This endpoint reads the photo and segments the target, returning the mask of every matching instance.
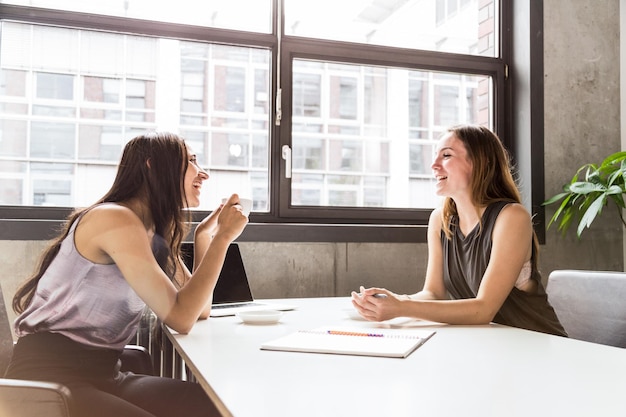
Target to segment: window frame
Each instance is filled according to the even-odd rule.
[[[294,59],[309,59],[378,66],[410,68],[418,70],[435,71],[450,71],[491,76],[494,83],[494,131],[503,132],[505,128],[505,104],[507,95],[506,64],[504,58],[493,58],[397,48],[292,37],[283,37],[281,44],[281,81],[283,114],[292,114],[292,63]],[[432,209],[353,208],[349,207],[303,206],[294,207],[290,205],[291,197],[291,187],[290,180],[286,178],[285,163],[280,159],[276,159],[280,164],[279,175],[280,189],[279,216],[298,221],[303,218],[311,222],[321,219],[327,222],[385,224],[407,224],[426,225]],[[291,117],[283,117],[280,124],[279,149],[286,145],[291,147]],[[509,135],[501,135],[504,141]],[[398,57],[404,58],[401,62]]]
[[[508,76],[511,42],[512,6],[508,0],[501,0],[500,5],[498,58],[434,52],[286,36],[274,17],[272,33],[266,34],[186,25],[29,7],[0,4],[0,20],[91,30],[99,30],[136,35],[151,36],[243,46],[270,48],[272,63],[271,95],[276,98],[278,84],[282,90],[282,111],[284,116],[291,112],[291,63],[294,58],[329,60],[368,65],[398,66],[422,70],[453,71],[492,76],[494,83],[494,108],[493,127],[503,140],[506,147],[513,150],[515,144],[512,135],[512,111],[511,87]],[[275,101],[271,100],[270,108],[271,120],[269,148],[270,208],[269,213],[251,213],[249,225],[238,240],[247,241],[370,242],[426,242],[426,227],[432,209],[409,209],[290,206],[291,186],[285,175],[285,165],[281,155],[282,145],[291,145],[291,118],[283,116],[280,125],[275,124]],[[35,240],[52,238],[73,208],[26,206],[0,206],[0,239]],[[198,223],[208,212],[192,212],[192,223]],[[274,0],[274,15],[280,12],[282,0]],[[280,74],[281,78],[278,82],[275,74]],[[404,57],[400,62],[398,56]]]

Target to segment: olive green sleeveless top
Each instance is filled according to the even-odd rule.
[[[452,238],[448,239],[442,230],[441,237],[443,252],[443,273],[444,283],[451,299],[460,299],[475,298],[485,272],[490,260],[492,245],[492,234],[496,219],[503,207],[512,202],[495,202],[487,207],[482,217],[482,231],[478,224],[467,236],[463,236],[458,226],[458,216],[453,216],[450,221],[450,226],[452,233]],[[493,320],[494,322],[515,327],[563,336],[568,336],[559,321],[554,310],[548,301],[539,271],[533,266],[530,279],[537,281],[537,290],[534,294],[526,292],[514,287]],[[533,259],[535,254],[533,250]]]

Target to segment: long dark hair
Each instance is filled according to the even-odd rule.
[[[99,204],[109,202],[119,203],[138,197],[145,200],[148,204],[154,225],[153,251],[160,266],[172,280],[175,276],[180,258],[180,247],[187,232],[186,221],[183,208],[188,207],[183,182],[188,163],[187,148],[182,138],[174,134],[165,132],[151,132],[134,138],[125,146],[113,185],[105,195],[91,206],[76,210],[69,216],[61,233],[44,252],[35,274],[31,277],[17,290],[13,299],[12,307],[18,313],[23,312],[32,301],[38,282],[58,253],[62,242],[66,238],[73,223],[84,213]]]

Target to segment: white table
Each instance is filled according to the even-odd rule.
[[[351,306],[348,298],[288,299],[299,307],[285,314],[280,323],[272,325],[245,325],[237,317],[214,318],[198,322],[188,335],[179,335],[166,329],[166,334],[207,393],[215,400],[224,416],[246,417],[367,416],[385,417],[418,416],[535,416],[626,416],[626,350],[497,325],[475,326],[455,326],[393,320],[392,324],[404,323],[436,330],[436,334],[406,359],[384,358],[259,350],[261,343],[295,331],[329,325],[372,327],[390,325],[351,320],[343,310]]]

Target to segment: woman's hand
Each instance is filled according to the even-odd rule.
[[[224,252],[232,241],[238,237],[247,223],[247,218],[241,211],[236,209],[241,206],[235,204],[238,200],[238,196],[234,194],[223,204],[222,204],[199,223],[195,230],[194,237],[194,264],[193,271],[195,271],[215,238],[219,236]]]
[[[221,203],[220,206],[202,220],[198,225],[195,230],[195,234],[206,234],[210,237],[214,236],[217,230],[218,224],[218,218],[222,210],[223,206]]]
[[[410,298],[406,295],[397,295],[392,292],[382,288],[368,288],[360,287],[360,293],[352,292],[352,303],[362,317],[370,321],[382,321],[391,319],[397,317],[402,316],[402,301]]]
[[[242,212],[242,207],[239,203],[239,197],[237,194],[233,194],[220,208],[217,218],[217,226],[215,236],[221,235],[230,242],[236,239],[241,233],[248,222],[248,217]]]
[[[241,233],[246,225],[248,220],[241,210],[241,206],[238,204],[239,198],[237,194],[233,194],[224,204],[222,204],[199,223],[195,230],[195,244],[200,246],[200,253],[204,254],[211,240],[218,235],[225,237],[226,241],[230,242],[237,238]]]

